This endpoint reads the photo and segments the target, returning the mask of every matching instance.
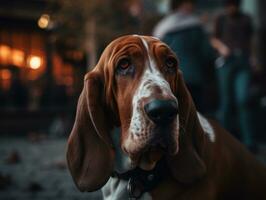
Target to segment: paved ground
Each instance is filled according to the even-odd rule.
[[[77,190],[66,168],[65,162],[66,138],[57,139],[59,138],[42,139],[33,137],[29,138],[14,138],[0,137],[0,199],[3,200],[84,200],[101,200],[101,192],[89,193],[82,193]],[[258,157],[266,163],[266,145],[260,145],[260,154]]]
[[[81,193],[76,189],[65,165],[65,159],[66,139],[45,139],[38,142],[29,142],[29,140],[25,138],[13,139],[0,137],[0,176],[2,176],[2,184],[0,180],[0,199],[3,200],[76,200],[101,200],[101,192],[91,193]]]

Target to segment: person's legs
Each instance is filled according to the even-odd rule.
[[[219,109],[218,107],[217,117],[220,122],[226,129],[231,130],[232,130],[232,123],[233,117],[232,119],[233,111],[233,87],[235,64],[234,58],[228,58],[230,59],[226,60],[222,67],[217,68],[217,75],[219,91]]]
[[[239,125],[241,137],[242,142],[248,147],[252,147],[254,144],[253,145],[252,134],[252,112],[251,114],[252,109],[248,107],[248,91],[250,80],[250,71],[247,69],[240,69],[237,74],[237,75],[235,79],[235,95],[236,105],[239,123]]]

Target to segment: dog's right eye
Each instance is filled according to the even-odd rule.
[[[116,73],[120,75],[132,75],[134,72],[134,68],[130,59],[128,58],[122,58],[118,63],[116,69]]]
[[[120,60],[118,64],[118,67],[123,70],[128,68],[130,65],[131,64],[129,59],[125,58],[121,60]]]

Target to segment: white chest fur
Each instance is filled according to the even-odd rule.
[[[197,115],[199,119],[201,125],[205,133],[205,135],[206,133],[211,142],[215,142],[215,134],[213,129],[211,125],[207,119],[199,113],[197,113]]]
[[[103,199],[106,200],[125,200],[129,199],[129,196],[127,192],[127,181],[116,178],[111,177],[104,187],[102,189]],[[144,193],[139,200],[152,200],[152,198],[149,193]]]

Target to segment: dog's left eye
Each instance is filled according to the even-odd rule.
[[[126,75],[135,73],[134,72],[134,70],[131,60],[127,58],[122,58],[118,63],[116,68],[116,72],[121,75]]]
[[[178,63],[176,59],[174,57],[170,56],[165,60],[165,65],[167,68],[167,70],[173,70],[177,67]]]

